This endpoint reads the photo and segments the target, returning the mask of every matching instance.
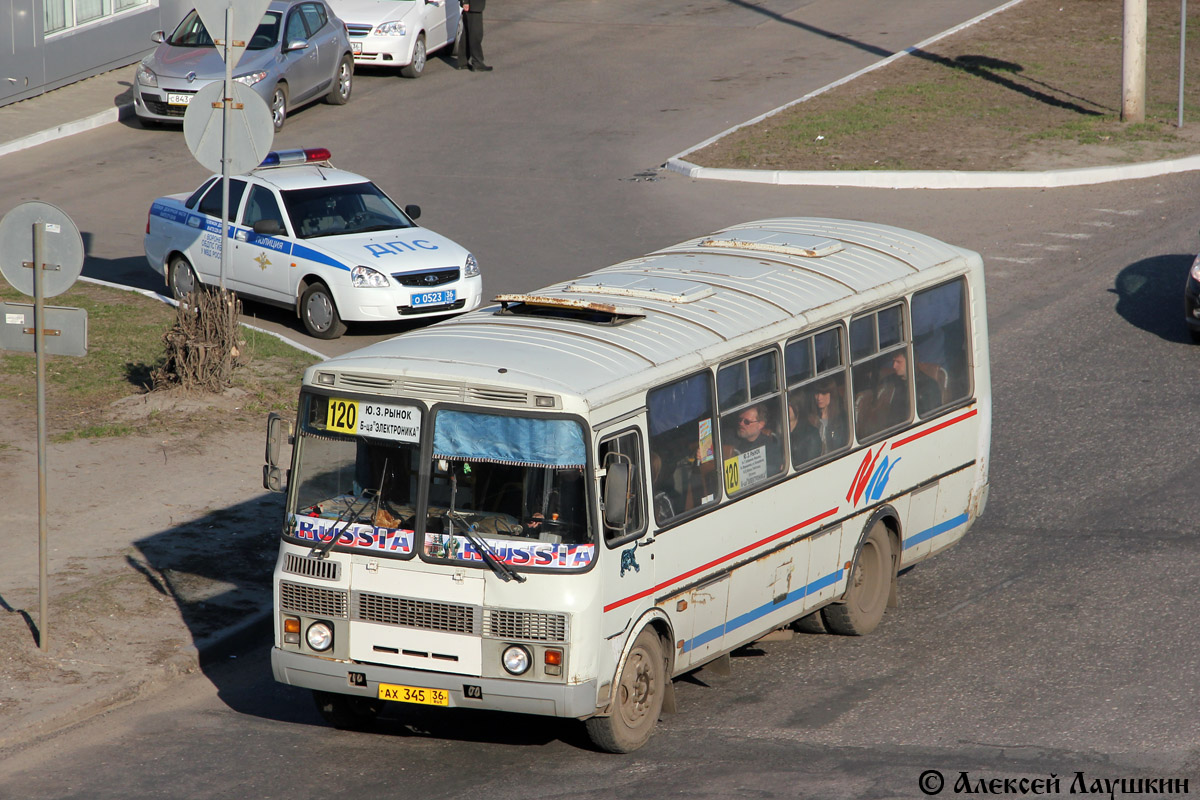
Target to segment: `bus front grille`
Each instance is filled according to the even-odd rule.
[[[329,559],[306,557],[291,553],[287,553],[284,568],[285,572],[311,578],[334,581],[339,580],[340,570],[340,563]]]
[[[488,609],[484,611],[485,625],[485,635],[495,638],[543,642],[567,642],[567,621],[565,615],[500,609]]]
[[[474,635],[478,633],[477,608],[458,604],[435,602],[363,592],[354,592],[354,620],[421,629]]]
[[[284,581],[280,581],[280,611],[310,616],[347,618],[347,596],[345,591],[334,590]]]

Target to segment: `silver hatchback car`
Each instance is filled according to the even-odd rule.
[[[272,0],[239,62],[233,68],[234,79],[252,88],[268,103],[276,131],[281,128],[290,109],[321,98],[332,104],[345,104],[351,96],[354,63],[346,26],[323,0]],[[135,110],[140,120],[147,123],[181,123],[188,104],[197,91],[213,81],[225,78],[225,64],[196,11],[191,11],[168,38],[161,30],[151,37],[160,45],[137,66],[134,96]]]

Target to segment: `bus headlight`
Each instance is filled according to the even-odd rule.
[[[307,628],[306,637],[308,645],[312,650],[320,652],[327,650],[333,645],[333,632],[329,623],[325,622],[315,622]]]
[[[502,664],[505,670],[513,675],[520,675],[528,671],[531,664],[531,657],[529,651],[523,647],[516,645],[512,645],[505,649],[502,655]]]
[[[358,288],[385,288],[389,285],[387,277],[381,273],[371,268],[364,266],[356,266],[351,269],[352,285]]]
[[[463,276],[468,278],[478,276],[480,273],[479,267],[473,254],[467,254],[464,265]]]

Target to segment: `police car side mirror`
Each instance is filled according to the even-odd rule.
[[[418,205],[410,204],[404,207],[405,214],[413,220],[415,220],[419,218],[421,214],[421,209]]]
[[[257,221],[253,225],[253,229],[254,233],[262,235],[277,235],[283,232],[280,224],[278,220],[270,219],[265,219]]]

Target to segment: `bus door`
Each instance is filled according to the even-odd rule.
[[[597,463],[604,474],[600,481],[601,520],[605,552],[601,562],[604,608],[603,635],[612,636],[626,630],[654,602],[653,589],[655,585],[654,540],[648,525],[648,508],[645,478],[645,460],[642,432],[636,428],[627,428],[611,433],[601,433]],[[625,637],[615,637],[618,647]]]

